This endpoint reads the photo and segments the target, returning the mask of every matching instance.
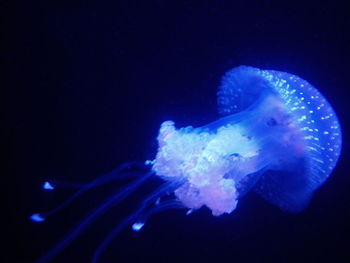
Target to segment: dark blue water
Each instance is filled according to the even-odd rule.
[[[72,190],[42,192],[39,184],[50,178],[75,182],[87,182],[127,161],[153,159],[157,150],[156,138],[160,123],[171,118],[179,126],[202,126],[217,119],[216,90],[224,72],[241,64],[289,72],[308,80],[324,94],[337,113],[343,128],[343,150],[340,160],[331,177],[316,193],[308,209],[299,214],[288,214],[269,204],[253,193],[246,195],[232,214],[214,218],[206,208],[185,217],[184,211],[166,211],[152,217],[142,231],[136,233],[126,229],[110,245],[99,262],[349,262],[350,207],[348,149],[349,114],[350,22],[347,9],[340,2],[320,3],[287,4],[280,1],[198,1],[128,1],[113,1],[106,3],[64,1],[54,2],[9,1],[1,7],[4,28],[2,53],[5,67],[2,78],[3,101],[5,120],[2,124],[6,146],[6,172],[2,173],[2,186],[6,203],[2,216],[4,220],[2,235],[6,243],[1,254],[1,262],[33,262],[53,245],[87,213],[116,189],[121,189],[125,182],[115,182],[92,191],[60,213],[41,224],[30,222],[27,217],[34,212],[50,209],[68,196]],[[122,205],[113,208],[98,220],[52,262],[88,262],[104,236],[160,183],[156,180],[151,180]]]

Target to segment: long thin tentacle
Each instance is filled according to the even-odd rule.
[[[158,204],[145,213],[138,216],[137,221],[132,225],[132,229],[135,231],[139,231],[143,226],[148,219],[150,217],[156,213],[158,213],[165,210],[174,209],[186,209],[186,207],[179,201],[175,199],[176,200],[168,200],[159,204]]]
[[[96,187],[116,179],[123,179],[130,175],[135,175],[138,173],[123,173],[121,176],[121,172],[122,172],[132,167],[136,166],[140,166],[140,162],[127,162],[110,172],[106,174],[101,176],[89,183],[83,185],[79,184],[68,184],[63,182],[53,181],[49,182],[45,182],[43,187],[47,189],[51,189],[51,187],[54,187],[55,183],[71,186],[77,188],[81,188],[67,199],[55,208],[48,211],[34,214],[30,217],[32,221],[39,222],[44,221],[47,217],[60,211],[66,207],[84,193]]]
[[[35,262],[38,263],[43,263],[48,262],[52,259],[58,254],[67,246],[87,228],[91,223],[105,212],[111,207],[115,205],[120,202],[128,196],[143,184],[154,172],[149,172],[128,186],[124,189],[114,194],[109,198],[101,205],[94,210],[87,216],[67,235],[60,241],[51,249],[44,255]]]
[[[96,250],[92,260],[93,263],[97,263],[97,262],[99,258],[102,253],[114,238],[128,225],[132,222],[136,221],[142,212],[152,203],[166,192],[170,190],[172,190],[179,186],[182,182],[172,182],[167,184],[160,187],[155,191],[147,198],[143,201],[139,207],[131,214],[127,217],[120,223],[119,223],[117,227],[109,233]]]

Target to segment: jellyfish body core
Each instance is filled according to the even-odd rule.
[[[41,258],[36,262],[48,262],[62,250],[99,216],[134,192],[149,178],[157,176],[164,180],[165,184],[149,195],[133,213],[115,227],[97,249],[93,257],[93,263],[97,261],[104,249],[117,234],[129,224],[134,231],[139,231],[144,225],[148,217],[157,212],[173,208],[184,208],[188,210],[187,215],[204,206],[210,208],[213,215],[217,216],[234,211],[240,199],[250,191],[254,191],[271,203],[288,212],[300,212],[307,206],[314,191],[324,183],[336,165],[341,149],[341,129],[335,113],[327,101],[314,87],[304,80],[292,74],[270,70],[261,70],[253,67],[241,66],[226,72],[218,91],[218,108],[221,118],[205,126],[197,128],[189,127],[176,129],[173,121],[165,121],[161,125],[158,137],[158,150],[154,160],[145,162],[146,167],[151,166],[151,171],[146,172],[123,189],[115,193],[87,216],[72,231]],[[42,222],[47,217],[59,211],[82,194],[94,187],[99,186],[111,180],[122,178],[130,164],[124,164],[113,172],[102,177],[82,187],[70,198],[61,205],[49,212],[32,214],[31,219],[36,222]],[[43,189],[52,191],[57,188],[54,182],[44,182]],[[174,196],[163,201],[170,191]]]
[[[283,117],[279,108],[281,102],[272,95],[265,99],[257,110],[263,110],[266,116],[257,117],[255,111],[249,112],[246,120],[238,123],[230,119],[226,120],[222,126],[211,129],[210,125],[206,128],[193,128],[189,127],[176,130],[173,123],[169,121],[163,123],[158,137],[159,149],[153,168],[156,173],[166,179],[180,177],[185,178],[185,183],[175,190],[176,197],[187,207],[191,209],[199,209],[203,204],[212,210],[213,215],[220,215],[224,213],[231,213],[236,207],[239,196],[244,187],[249,187],[250,182],[246,182],[246,176],[256,173],[268,167],[278,169],[280,162],[289,162],[303,155],[305,148],[300,136],[296,135],[294,126],[287,124],[278,128],[274,122]],[[285,160],[281,159],[281,154],[289,150]],[[264,145],[269,145],[271,149],[264,149]],[[267,152],[272,150],[276,153],[272,155]],[[272,131],[276,134],[271,136]],[[256,135],[257,130],[261,131]],[[250,179],[256,181],[256,178]]]

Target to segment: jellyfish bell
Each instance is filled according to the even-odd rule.
[[[231,213],[235,210],[240,199],[250,191],[254,191],[271,203],[288,212],[298,212],[306,208],[314,191],[326,181],[337,163],[341,149],[341,129],[335,113],[327,101],[311,84],[296,76],[288,73],[270,70],[263,70],[246,66],[240,66],[225,73],[218,91],[218,108],[221,118],[205,126],[196,128],[192,127],[176,128],[174,121],[166,121],[161,124],[158,136],[158,150],[154,160],[149,160],[143,163],[128,163],[86,185],[79,185],[76,193],[56,208],[44,213],[35,213],[30,218],[35,222],[43,222],[45,218],[58,212],[90,189],[120,178],[137,178],[124,188],[115,193],[89,214],[59,242],[36,262],[48,262],[68,245],[98,217],[133,193],[149,178],[161,178],[165,183],[146,197],[138,207],[109,233],[96,250],[92,261],[96,263],[104,250],[115,236],[127,226],[136,232],[141,230],[150,216],[166,209],[183,208],[187,210],[187,215],[204,206],[210,209],[214,216]],[[46,190],[56,190],[61,186],[77,186],[73,184],[47,181],[42,188]],[[129,172],[129,167],[140,167],[140,173]]]

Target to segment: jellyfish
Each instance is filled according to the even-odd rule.
[[[142,201],[138,208],[118,224],[106,237],[95,251],[92,262],[97,262],[104,250],[123,229],[129,226],[135,231],[140,231],[150,216],[165,209],[182,208],[189,214],[203,207],[208,208],[214,217],[232,213],[245,195],[252,190],[264,199],[286,212],[297,213],[304,210],[308,205],[314,192],[329,178],[340,156],[342,139],[339,121],[333,109],[321,93],[308,82],[297,76],[289,73],[271,70],[264,70],[248,66],[239,66],[228,71],[223,77],[217,93],[218,109],[220,118],[202,127],[192,127],[176,128],[175,123],[169,120],[161,124],[158,136],[158,149],[154,159],[141,163],[134,162],[128,163],[86,185],[78,186],[77,192],[58,207],[48,212],[32,214],[31,219],[36,222],[42,222],[49,216],[58,212],[88,190],[113,180],[128,178],[132,183],[115,193],[83,219],[72,231],[36,262],[48,262],[69,244],[99,216],[137,190],[148,178],[158,178],[163,181],[162,185]],[[50,191],[65,183],[50,181],[43,183],[43,189]]]

